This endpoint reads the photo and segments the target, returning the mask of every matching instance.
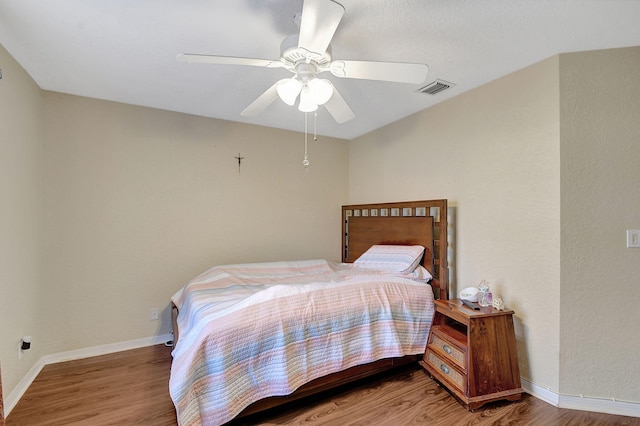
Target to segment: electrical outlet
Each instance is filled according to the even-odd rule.
[[[159,315],[158,308],[151,308],[150,311],[150,320],[153,321],[157,320],[159,319]]]
[[[627,241],[627,248],[640,248],[640,230],[628,230],[626,231]]]

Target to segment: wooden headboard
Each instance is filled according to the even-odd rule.
[[[448,299],[449,290],[448,283],[447,250],[448,246],[447,199],[435,200],[369,204],[348,205],[342,206],[342,262],[352,263],[370,247],[375,244],[414,245],[421,245],[425,247],[425,254],[421,263],[424,267],[430,271],[434,278],[431,283],[434,290],[434,294],[437,299]]]

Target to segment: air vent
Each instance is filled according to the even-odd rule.
[[[455,86],[454,84],[441,80],[437,80],[420,89],[419,88],[419,92],[431,95],[434,95]]]

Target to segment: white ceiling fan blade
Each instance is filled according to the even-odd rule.
[[[335,87],[333,87],[333,94],[331,98],[324,104],[324,106],[337,123],[341,124],[353,119],[355,115],[346,102],[339,93]]]
[[[345,10],[342,5],[332,0],[304,0],[300,26],[300,33],[298,43],[298,47],[303,48],[308,51],[322,56],[326,51],[337,28],[344,14]]]
[[[253,58],[233,57],[211,55],[193,54],[179,54],[176,58],[179,62],[196,63],[205,63],[229,65],[243,65],[273,68],[279,68],[284,65],[278,60],[270,60]]]
[[[337,77],[348,78],[376,80],[405,83],[419,84],[425,81],[428,72],[428,68],[427,64],[409,63],[381,62],[346,60],[336,60],[331,63],[330,68],[331,73]]]
[[[242,116],[253,117],[258,115],[268,107],[272,103],[278,98],[277,86],[281,83],[286,81],[290,79],[281,79],[274,84],[263,93],[255,100],[244,110],[241,113]]]

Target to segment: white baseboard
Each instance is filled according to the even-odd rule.
[[[134,349],[163,343],[173,338],[171,334],[156,336],[104,345],[63,352],[44,356],[43,359],[44,365],[80,359]]]
[[[611,399],[567,395],[555,393],[548,389],[534,384],[526,379],[521,378],[522,386],[525,391],[533,396],[559,408],[569,409],[635,417],[640,417],[640,403],[636,402],[619,401]]]
[[[173,334],[166,334],[164,335],[156,336],[109,344],[52,354],[41,357],[20,381],[17,385],[6,397],[4,401],[4,414],[6,418],[36,378],[45,365],[102,355],[164,343],[173,339]]]
[[[549,389],[536,385],[528,380],[521,377],[521,381],[522,387],[526,392],[533,396],[554,406],[559,407],[559,395],[553,392]]]
[[[559,407],[562,408],[611,414],[635,417],[640,417],[640,403],[634,402],[619,401],[611,399],[565,395],[560,395],[560,402]]]
[[[18,383],[14,389],[4,398],[4,415],[6,418],[38,375],[44,366],[43,358],[40,358],[27,373]]]

